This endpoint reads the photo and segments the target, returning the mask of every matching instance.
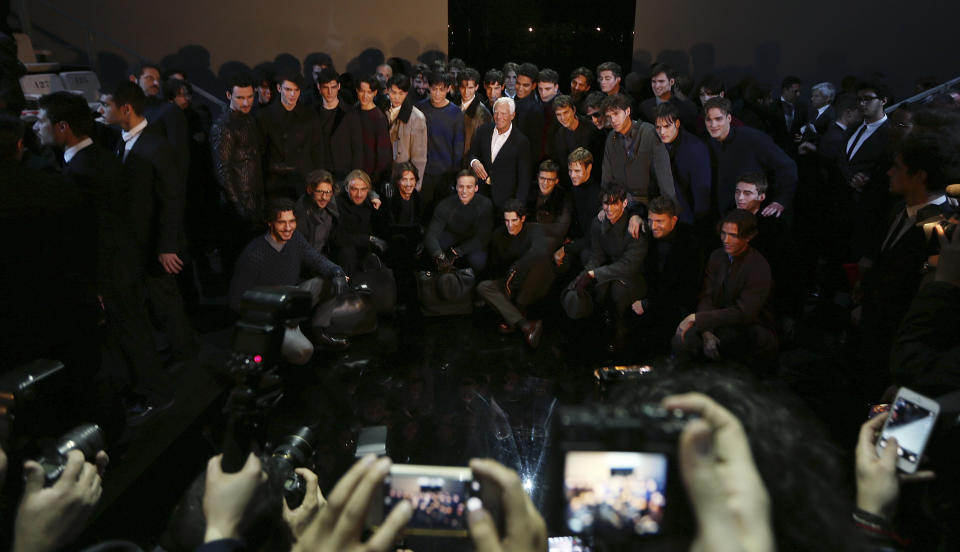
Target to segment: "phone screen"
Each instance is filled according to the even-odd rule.
[[[604,451],[569,451],[566,456],[564,472],[564,491],[566,499],[566,525],[573,533],[616,534],[623,536],[657,534],[660,530],[666,505],[668,460],[660,453]]]
[[[892,407],[878,442],[878,448],[885,448],[889,437],[896,437],[898,445],[898,456],[911,464],[917,464],[921,456],[928,437],[934,427],[936,420],[936,413],[910,401],[902,397],[898,396]]]
[[[591,552],[591,548],[583,544],[582,540],[580,538],[572,536],[564,536],[560,537],[552,537],[548,538],[548,552]]]
[[[413,514],[407,525],[406,532],[412,534],[443,536],[466,536],[467,530],[465,515],[467,499],[479,493],[479,483],[472,480],[463,480],[431,474],[399,474],[391,473],[385,483],[389,491],[384,496],[384,517],[397,504],[404,500],[409,501],[413,508]]]

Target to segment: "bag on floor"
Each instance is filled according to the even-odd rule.
[[[377,255],[371,254],[364,259],[363,268],[352,276],[351,283],[354,287],[363,285],[370,290],[372,302],[378,314],[392,314],[395,309],[398,295],[396,282],[393,271],[384,265]]]
[[[377,328],[377,312],[370,293],[365,290],[350,289],[335,300],[335,305],[332,312],[330,326],[326,329],[329,334],[342,337],[351,337],[375,332]]]
[[[427,317],[472,314],[473,306],[473,289],[475,285],[475,276],[471,267],[453,271],[441,273],[429,271],[420,271],[417,276],[417,288],[422,314]]]

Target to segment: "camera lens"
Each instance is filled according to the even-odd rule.
[[[67,462],[68,453],[72,450],[80,450],[83,454],[86,461],[93,461],[98,451],[105,449],[105,437],[101,428],[95,424],[89,423],[80,425],[69,431],[56,441],[47,454],[37,460],[43,467],[48,485],[57,481],[62,474]]]

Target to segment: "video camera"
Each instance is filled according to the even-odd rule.
[[[556,467],[552,489],[562,490],[563,497],[548,502],[554,505],[547,514],[552,526],[580,536],[589,541],[601,541],[607,544],[623,544],[643,537],[692,534],[695,529],[679,473],[677,454],[679,436],[691,416],[679,410],[668,410],[653,404],[623,406],[595,405],[562,407],[556,420],[558,426],[552,453],[552,464]]]

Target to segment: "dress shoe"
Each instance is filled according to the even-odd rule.
[[[542,321],[532,321],[522,320],[517,326],[529,346],[534,349],[538,347],[542,333]]]
[[[324,350],[339,351],[346,350],[349,346],[349,341],[344,338],[335,337],[328,334],[323,330],[318,328],[315,334],[317,345]]]
[[[500,322],[497,327],[498,332],[502,335],[508,335],[514,332],[515,328],[504,322]]]

